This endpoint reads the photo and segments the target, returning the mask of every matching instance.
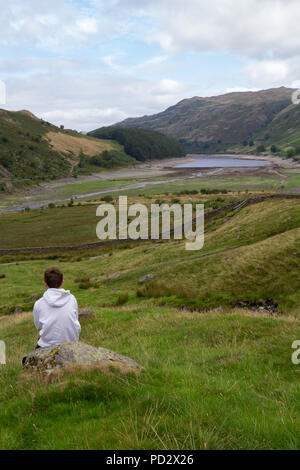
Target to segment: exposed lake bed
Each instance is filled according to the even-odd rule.
[[[2,195],[0,205],[0,212],[17,211],[23,210],[27,207],[34,209],[42,207],[52,203],[63,203],[72,199],[82,199],[109,193],[127,192],[126,190],[137,190],[144,191],[149,187],[161,184],[187,180],[191,178],[254,177],[271,177],[275,175],[280,177],[280,181],[284,183],[286,176],[280,173],[280,169],[300,169],[300,164],[290,159],[285,159],[271,155],[216,154],[212,155],[202,154],[188,154],[184,157],[149,161],[129,167],[102,171],[95,174],[80,176],[75,179],[71,177],[61,179],[22,189],[10,194]]]

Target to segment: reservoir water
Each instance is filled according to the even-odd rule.
[[[194,161],[192,162],[181,164],[174,166],[174,168],[218,168],[223,167],[221,168],[240,167],[262,167],[270,164],[265,160],[246,159],[227,157],[208,157],[193,155]]]

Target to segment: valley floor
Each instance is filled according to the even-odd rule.
[[[49,203],[58,201],[63,202],[75,197],[89,197],[90,193],[98,193],[111,190],[115,192],[128,187],[139,187],[140,192],[145,190],[144,186],[161,183],[161,185],[170,184],[172,190],[172,184],[176,181],[189,183],[189,178],[198,178],[198,185],[218,186],[221,181],[225,178],[223,186],[227,189],[233,189],[232,182],[235,188],[240,180],[239,189],[256,189],[280,189],[284,191],[288,182],[288,189],[298,191],[298,180],[294,181],[297,176],[300,182],[300,163],[270,155],[264,156],[254,156],[239,154],[235,154],[230,156],[235,158],[265,160],[271,162],[268,167],[241,168],[199,169],[188,168],[180,169],[174,167],[179,164],[185,164],[194,162],[196,155],[188,155],[183,158],[156,160],[130,167],[114,170],[108,170],[92,175],[65,178],[22,189],[9,194],[0,194],[0,210],[17,206],[24,207],[45,201]],[[245,184],[244,178],[254,181],[252,185]],[[214,156],[223,156],[219,154]],[[230,155],[223,155],[229,157]]]

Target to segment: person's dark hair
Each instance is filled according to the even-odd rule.
[[[49,288],[58,288],[61,286],[63,279],[63,274],[59,269],[55,267],[51,267],[46,270],[44,274],[44,278],[45,282]]]

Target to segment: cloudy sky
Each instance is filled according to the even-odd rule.
[[[300,0],[8,0],[0,0],[0,80],[6,84],[6,103],[1,107],[12,110],[29,109],[37,115],[56,124],[79,130],[90,130],[100,126],[112,124],[125,118],[159,112],[182,99],[194,96],[211,96],[231,91],[252,90],[281,86],[298,86],[300,82]]]

